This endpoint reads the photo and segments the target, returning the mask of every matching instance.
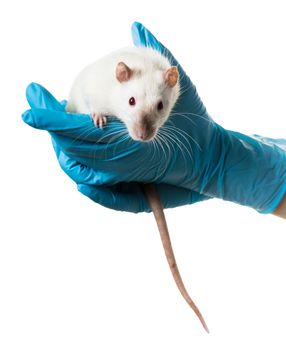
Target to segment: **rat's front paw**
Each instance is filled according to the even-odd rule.
[[[101,114],[97,113],[91,113],[91,116],[93,120],[95,126],[98,127],[102,128],[102,127],[106,125],[107,121],[107,117]]]

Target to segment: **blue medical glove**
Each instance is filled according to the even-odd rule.
[[[208,114],[198,95],[195,87],[171,53],[143,26],[139,23],[134,23],[132,28],[133,40],[136,46],[149,46],[161,52],[171,59],[172,65],[178,65],[181,78],[182,94],[173,114],[173,121],[179,129],[183,129],[192,141],[183,142],[191,151],[191,164],[184,173],[185,179],[180,182],[181,185],[212,197],[220,198],[252,207],[263,213],[272,213],[286,193],[286,140],[266,138],[256,135],[250,137],[237,132],[226,130],[214,122]],[[185,119],[180,124],[176,119]]]
[[[182,92],[169,121],[160,129],[161,136],[164,140],[159,147],[151,143],[142,143],[118,137],[114,139],[114,135],[122,126],[120,122],[115,120],[102,130],[91,128],[91,120],[79,115],[69,115],[56,109],[52,110],[38,109],[37,105],[24,115],[24,120],[30,124],[36,127],[54,131],[53,136],[54,141],[66,156],[88,168],[96,170],[93,178],[94,182],[86,185],[91,186],[102,184],[112,186],[119,183],[140,182],[150,182],[175,186],[190,190],[194,193],[203,195],[202,198],[215,197],[231,201],[254,208],[261,212],[268,213],[273,211],[284,195],[286,190],[286,140],[278,140],[263,138],[258,136],[250,137],[239,133],[226,130],[214,122],[208,114],[197,93],[195,86],[172,55],[148,30],[138,23],[134,23],[132,29],[133,39],[136,45],[150,46],[164,54],[171,60],[172,65],[177,65],[180,73],[180,83]],[[80,129],[78,118],[82,118],[82,125]],[[93,189],[88,187],[91,191],[86,191],[89,196]]]
[[[92,120],[87,115],[69,114],[65,112],[66,101],[58,102],[46,89],[40,85],[32,82],[27,88],[26,95],[31,108],[22,115],[24,121],[28,124],[39,129],[48,130],[52,137],[52,143],[58,160],[62,168],[77,184],[79,191],[90,198],[94,201],[106,207],[117,210],[133,212],[148,212],[151,210],[148,202],[145,197],[141,184],[137,182],[119,182],[113,185],[108,185],[108,173],[100,172],[96,169],[87,166],[80,162],[82,158],[91,157],[96,152],[103,160],[109,150],[106,148],[110,142],[109,136],[105,137],[102,130],[94,127]],[[157,184],[156,186],[164,208],[171,208],[209,199],[209,197],[195,192],[191,190],[166,184]],[[78,160],[73,159],[65,153],[65,149],[66,145],[74,147],[73,152]],[[112,135],[117,125],[115,120],[108,122]],[[117,143],[113,143],[112,147],[117,147]]]

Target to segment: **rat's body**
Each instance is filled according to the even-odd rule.
[[[71,112],[91,114],[98,125],[101,126],[106,123],[105,116],[110,115],[115,116],[124,122],[131,137],[136,140],[147,141],[154,137],[158,129],[167,119],[179,95],[178,72],[176,68],[171,66],[167,59],[156,51],[146,48],[126,48],[114,52],[108,55],[83,69],[76,79],[71,90],[70,97],[67,106],[67,111]]]
[[[67,106],[67,112],[91,114],[96,125],[101,127],[107,123],[106,115],[111,115],[115,116],[124,122],[132,139],[139,141],[149,141],[156,137],[157,130],[166,122],[179,95],[178,71],[176,67],[172,67],[167,59],[159,53],[149,48],[129,48],[116,51],[85,68],[76,79],[72,88]],[[158,225],[166,256],[175,281],[182,295],[197,315],[207,332],[209,330],[200,312],[188,294],[182,281],[175,259],[162,206],[154,185],[146,183],[143,188]]]

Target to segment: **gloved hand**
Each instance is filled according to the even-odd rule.
[[[216,197],[252,207],[263,213],[272,212],[281,200],[286,191],[286,140],[275,140],[257,136],[251,137],[236,132],[225,130],[211,119],[199,97],[195,87],[173,56],[148,30],[138,23],[134,23],[132,29],[133,39],[136,45],[150,46],[164,54],[178,67],[182,92],[169,121],[161,128],[164,142],[156,146],[151,143],[142,143],[129,140],[123,140],[114,136],[120,126],[117,120],[112,121],[102,130],[93,127],[91,119],[83,115],[71,115],[63,112],[63,106],[44,90],[30,91],[39,89],[32,85],[28,91],[28,99],[32,109],[23,115],[23,119],[29,124],[37,128],[49,130],[52,134],[54,146],[61,166],[79,185],[81,191],[96,201],[103,196],[112,197],[117,209],[130,210],[135,206],[135,211],[148,209],[143,193],[138,187],[137,182],[148,182],[176,186],[189,195],[190,202],[211,197]],[[120,195],[122,199],[126,193],[138,202],[129,203],[129,208],[120,208]],[[172,190],[167,197],[172,206],[178,205],[172,198]],[[106,187],[97,187],[100,185],[108,186],[108,192],[98,192],[99,189],[105,191]],[[162,190],[160,195],[167,193]]]
[[[106,207],[117,210],[133,212],[140,212],[144,211],[148,212],[151,210],[148,202],[145,197],[141,184],[137,182],[120,182],[113,179],[112,184],[108,184],[109,173],[106,171],[99,171],[95,168],[83,164],[92,161],[93,157],[100,157],[101,161],[105,162],[105,157],[115,155],[115,151],[118,146],[117,142],[111,142],[112,138],[109,134],[113,135],[118,123],[116,120],[109,120],[108,126],[103,130],[95,128],[92,121],[87,115],[69,114],[65,112],[66,101],[59,102],[42,86],[32,82],[27,88],[26,95],[31,108],[22,115],[23,120],[32,127],[49,131],[52,137],[52,143],[58,160],[63,170],[77,183],[79,191],[98,203]],[[164,208],[170,208],[189,204],[208,199],[208,197],[188,189],[161,183],[156,186]],[[108,158],[106,158],[106,165],[108,170]]]

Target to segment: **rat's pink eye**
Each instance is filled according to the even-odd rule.
[[[132,106],[134,106],[136,103],[134,96],[133,98],[132,96],[129,100],[129,104]]]
[[[160,101],[157,106],[158,111],[159,110],[162,110],[163,108],[163,103],[164,102]]]

